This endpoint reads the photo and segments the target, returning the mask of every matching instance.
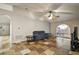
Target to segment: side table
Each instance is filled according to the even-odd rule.
[[[27,43],[29,44],[29,42],[33,42],[33,36],[31,35],[26,36],[27,39]]]

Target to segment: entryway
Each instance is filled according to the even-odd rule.
[[[10,48],[12,43],[11,42],[11,24],[10,17],[7,15],[0,15],[0,51],[3,50]]]
[[[60,48],[68,50],[70,50],[70,44],[71,38],[69,37],[71,37],[70,33],[70,29],[69,25],[65,24],[60,24],[62,25],[58,25],[56,29],[56,34],[57,38],[56,36],[57,47]]]

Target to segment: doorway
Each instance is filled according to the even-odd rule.
[[[57,35],[56,39],[57,45],[58,48],[62,48],[65,49],[70,50],[70,42],[71,38],[69,37],[71,37],[70,32],[70,27],[66,24],[60,24],[62,25],[58,25],[56,29],[56,37]]]
[[[0,15],[0,50],[1,50],[5,49],[10,48],[11,44],[12,44],[11,41],[12,40],[11,37],[11,24],[10,17],[7,15]]]

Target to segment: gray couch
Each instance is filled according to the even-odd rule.
[[[33,40],[41,40],[48,39],[49,35],[49,33],[45,33],[45,31],[34,31],[33,34]]]

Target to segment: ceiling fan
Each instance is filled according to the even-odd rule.
[[[55,11],[49,10],[50,11],[45,10],[47,11],[37,12],[37,15],[40,17],[45,17],[49,20],[53,20],[53,21],[60,17],[61,16],[57,15]]]
[[[60,17],[57,15],[56,16],[56,12],[49,10],[51,11],[46,12],[48,13],[48,16],[47,16],[49,20],[54,20]]]
[[[71,15],[69,16],[75,16],[73,15],[78,16],[79,14],[77,13],[72,12],[68,12],[62,11],[64,12],[53,10],[46,10],[42,11],[38,11],[37,14],[39,17],[39,18],[43,18],[45,17],[47,18],[41,20],[45,20],[51,22],[60,21],[61,19],[62,17],[63,19],[63,16],[67,15],[65,16],[69,15],[67,16]]]

